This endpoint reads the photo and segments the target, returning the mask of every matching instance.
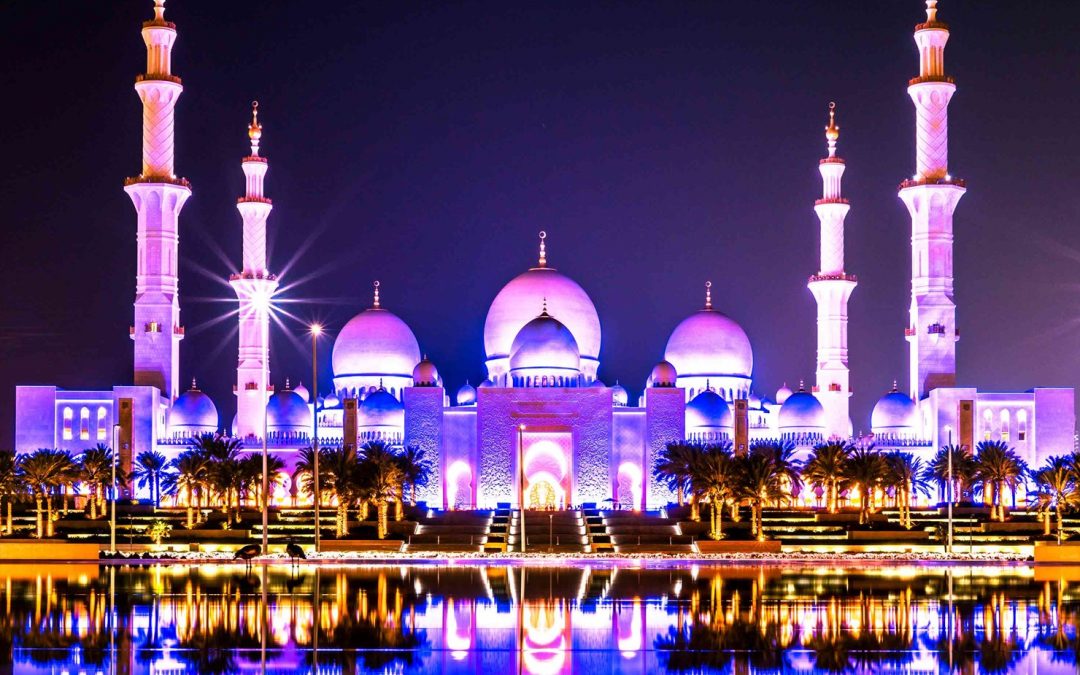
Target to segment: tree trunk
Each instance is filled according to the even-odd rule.
[[[395,500],[395,513],[394,517],[395,521],[402,521],[404,518],[404,489],[403,487],[401,495],[399,499]]]
[[[689,498],[691,508],[690,517],[690,521],[699,522],[701,518],[700,515],[700,507],[698,497],[696,493],[692,493]]]
[[[53,512],[51,496],[46,496],[46,502],[47,518],[45,531],[47,537],[52,537],[55,531],[55,528],[53,518]]]
[[[89,494],[90,520],[97,520],[97,501],[96,486],[91,485],[89,489]]]
[[[739,509],[739,504],[737,500],[733,500],[731,504],[731,518],[733,522],[740,522]]]
[[[189,499],[186,509],[186,526],[189,530],[194,528],[194,510]]]
[[[9,498],[6,505],[6,520],[5,531],[8,536],[13,535],[13,507],[12,500]]]
[[[681,508],[684,504],[684,492],[683,488],[680,484],[677,488],[677,505]]]
[[[369,512],[370,502],[365,499],[360,503],[359,510],[359,519],[362,521],[367,521],[369,518]]]
[[[388,532],[388,517],[389,505],[387,500],[385,497],[379,499],[377,505],[378,522],[377,527],[378,539],[385,539]]]
[[[1049,537],[1051,533],[1051,515],[1048,509],[1039,513],[1040,518],[1043,522],[1044,528],[1044,536]]]
[[[348,532],[347,517],[348,519],[348,504],[343,500],[339,500],[337,511],[337,520],[336,524],[337,536],[339,538],[346,536]]]
[[[763,531],[763,506],[761,501],[755,501],[753,512],[753,517],[755,521],[755,528],[758,542],[766,540]]]
[[[1062,512],[1059,503],[1056,507],[1057,533],[1057,540],[1059,545],[1061,544],[1063,537],[1063,521]],[[1048,515],[1048,521],[1049,519],[1049,513]]]
[[[415,483],[410,483],[411,495],[411,503],[414,507],[417,503],[417,488]]]
[[[36,532],[38,538],[44,538],[44,531],[42,515],[42,500],[40,496],[36,496],[35,499],[36,521]]]
[[[714,540],[720,540],[720,532],[718,520],[718,514],[722,516],[722,512],[718,503],[714,499],[710,507],[710,538]]]

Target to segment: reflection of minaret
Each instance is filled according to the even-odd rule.
[[[164,20],[164,0],[155,0],[155,17],[143,24],[142,34],[147,50],[147,67],[145,73],[136,77],[135,88],[143,104],[142,172],[125,181],[125,190],[131,199],[138,214],[137,255],[137,282],[133,325],[129,331],[134,344],[134,384],[156,386],[170,400],[177,398],[179,382],[179,341],[184,337],[179,315],[177,264],[178,254],[178,216],[191,191],[187,181],[174,175],[174,107],[183,89],[180,78],[171,74],[171,51],[177,36],[175,24]]]
[[[956,379],[956,342],[958,338],[953,297],[953,211],[965,191],[964,181],[951,177],[948,171],[948,105],[956,89],[953,79],[944,73],[943,54],[949,35],[948,26],[936,19],[937,0],[926,0],[927,21],[916,26],[914,36],[920,55],[920,75],[909,82],[908,92],[916,108],[916,175],[900,184],[899,195],[907,207],[912,221],[912,297],[906,337],[910,345],[909,368],[911,397],[917,401],[934,388],[954,386]]]
[[[853,430],[849,413],[849,398],[851,394],[849,382],[847,324],[847,303],[856,284],[856,277],[844,272],[844,221],[850,207],[847,199],[841,196],[841,181],[846,165],[836,152],[839,129],[835,123],[835,104],[830,103],[829,125],[826,129],[828,156],[820,160],[819,168],[823,181],[823,196],[815,202],[815,210],[820,222],[820,267],[818,273],[810,277],[808,287],[817,301],[817,340],[816,395],[826,412],[826,436],[848,438]]]
[[[269,350],[269,308],[278,284],[276,277],[266,269],[266,222],[272,208],[271,201],[264,196],[264,178],[268,168],[267,159],[259,155],[259,145],[262,132],[257,116],[258,103],[254,101],[248,133],[251,143],[251,153],[241,161],[246,180],[245,196],[238,200],[237,207],[243,219],[243,265],[240,273],[232,275],[230,281],[239,299],[239,342],[236,393],[237,397],[237,417],[235,433],[240,437],[263,436],[267,397],[270,391],[268,363],[264,363]]]

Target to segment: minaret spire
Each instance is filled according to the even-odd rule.
[[[944,49],[949,38],[948,26],[937,19],[937,0],[926,0],[927,21],[915,27],[914,37],[919,53],[919,76],[909,81],[908,92],[916,110],[916,171],[914,176],[900,185],[899,196],[907,207],[912,221],[912,294],[906,338],[909,343],[909,393],[917,402],[935,388],[955,386],[956,380],[956,344],[958,333],[953,295],[953,212],[965,191],[965,182],[950,175],[948,165],[948,105],[956,90],[955,81],[944,71]]]
[[[134,86],[143,106],[142,167],[139,175],[125,180],[125,192],[129,195],[137,212],[137,273],[133,324],[129,329],[134,345],[134,384],[156,386],[161,394],[171,401],[179,395],[179,342],[185,333],[180,321],[178,275],[179,213],[191,194],[190,183],[174,174],[174,107],[183,89],[180,78],[171,73],[171,52],[177,37],[176,25],[164,19],[164,0],[154,0],[154,18],[144,23],[141,31],[147,54],[146,71],[136,77]],[[122,457],[121,462],[131,463]]]
[[[712,302],[711,293],[712,281],[706,281],[705,286],[706,293],[705,306],[705,310],[712,310]]]
[[[373,309],[380,309],[380,283],[377,279],[373,283],[373,292],[374,296],[373,301]]]
[[[258,101],[252,101],[252,120],[247,127],[251,153],[242,159],[241,167],[245,175],[245,195],[237,200],[237,207],[243,222],[243,264],[240,272],[231,276],[230,282],[239,300],[239,340],[236,394],[238,398],[236,432],[239,437],[262,437],[267,399],[273,389],[270,379],[269,364],[264,362],[269,354],[269,311],[278,283],[276,276],[267,269],[266,234],[266,223],[272,208],[272,201],[264,196],[264,181],[268,166],[268,160],[258,154],[263,129],[258,120]]]
[[[819,161],[819,169],[823,182],[822,198],[817,200],[814,207],[820,223],[820,264],[818,273],[810,277],[808,287],[817,301],[817,358],[815,394],[824,407],[826,415],[826,432],[829,437],[848,438],[852,432],[850,417],[850,374],[848,365],[847,304],[857,283],[856,276],[847,274],[844,268],[844,222],[850,207],[848,200],[842,196],[841,180],[846,167],[844,160],[837,156],[837,143],[839,136],[839,127],[836,122],[836,103],[829,102],[828,125],[825,129],[827,156]]]
[[[546,247],[545,241],[547,236],[545,231],[539,231],[539,254],[538,267],[542,268],[547,266]]]

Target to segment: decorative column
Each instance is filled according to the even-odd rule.
[[[910,346],[909,369],[911,398],[918,401],[934,388],[956,386],[956,342],[959,337],[953,291],[953,212],[966,190],[964,181],[950,176],[948,169],[948,105],[956,89],[954,80],[944,73],[943,54],[949,34],[947,25],[937,20],[937,0],[926,0],[927,21],[916,26],[914,36],[920,55],[920,75],[909,82],[908,92],[916,109],[916,174],[900,184],[899,197],[907,207],[912,221],[912,296],[909,321],[905,334]]]
[[[136,77],[135,87],[143,106],[142,171],[138,176],[126,179],[124,188],[137,211],[137,268],[134,322],[129,331],[134,344],[134,384],[155,386],[172,401],[179,395],[179,341],[183,338],[178,297],[178,215],[191,193],[189,181],[174,174],[174,107],[183,89],[180,78],[171,73],[171,51],[177,37],[176,24],[164,20],[164,0],[155,0],[155,18],[143,23],[142,36],[147,49],[147,67],[145,73]]]
[[[246,178],[246,195],[238,199],[237,206],[243,221],[243,266],[241,272],[230,277],[230,283],[237,295],[239,303],[239,341],[236,392],[237,400],[237,419],[235,433],[241,437],[262,437],[267,400],[272,391],[269,374],[269,316],[270,306],[278,285],[276,276],[266,269],[266,222],[272,208],[271,200],[264,196],[264,180],[268,167],[267,159],[259,155],[259,147],[262,131],[258,118],[258,101],[252,103],[252,119],[248,131],[251,147],[250,154],[242,160],[242,168]]]
[[[828,155],[819,161],[819,171],[823,180],[823,194],[814,207],[820,222],[820,270],[809,279],[808,287],[817,301],[817,355],[815,395],[822,404],[826,415],[826,436],[846,439],[851,437],[852,431],[849,408],[851,394],[848,361],[848,326],[847,303],[857,283],[857,278],[844,272],[844,220],[850,208],[848,200],[842,197],[841,181],[845,168],[844,160],[836,155],[836,146],[840,131],[835,122],[835,103],[829,103],[829,124],[826,131]]]

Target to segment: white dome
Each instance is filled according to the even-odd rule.
[[[821,431],[825,426],[825,412],[823,406],[813,394],[802,390],[791,395],[782,405],[779,414],[779,426],[782,431],[790,433],[811,433]]]
[[[467,382],[458,390],[456,397],[456,403],[458,406],[473,405],[476,403],[477,392],[475,387]]]
[[[312,415],[306,401],[294,391],[288,389],[284,389],[272,395],[266,407],[267,423],[267,430],[272,433],[310,433],[312,429]]]
[[[720,395],[710,390],[705,390],[698,394],[687,404],[685,414],[686,432],[708,432],[733,428],[734,424],[733,414],[729,405]]]
[[[488,310],[484,328],[484,343],[487,360],[510,357],[514,339],[522,328],[536,317],[536,311],[546,302],[547,311],[567,327],[575,339],[582,358],[597,361],[600,352],[601,338],[600,322],[594,305],[582,287],[568,277],[549,267],[535,267],[517,276],[501,289]]]
[[[678,373],[674,365],[664,359],[654,367],[651,373],[648,383],[650,387],[675,387],[678,375]]]
[[[580,355],[578,345],[572,333],[563,323],[551,316],[545,310],[541,315],[528,322],[518,333],[512,344],[510,352],[510,367],[512,375],[525,377],[549,375],[564,376],[578,375],[580,371]]]
[[[301,396],[307,403],[310,399],[310,393],[306,387],[301,383],[292,390],[296,393]]]
[[[628,405],[628,391],[617,382],[611,387],[614,406],[624,407]]]
[[[722,378],[729,377],[750,378],[753,368],[753,356],[750,341],[740,325],[723,313],[710,309],[703,309],[684,319],[670,335],[665,351],[665,360],[673,364],[681,378],[700,377]]]
[[[334,392],[330,392],[322,399],[323,403],[323,408],[328,409],[332,409],[337,407],[342,403],[338,397]]]
[[[916,404],[908,395],[895,389],[880,398],[873,408],[871,420],[871,426],[874,434],[901,434],[913,432],[917,423],[917,417]]]
[[[411,380],[413,369],[421,359],[420,349],[414,333],[404,321],[390,311],[381,308],[373,307],[362,312],[351,319],[341,330],[334,342],[332,357],[335,385],[338,390],[360,386],[374,386],[380,379],[403,378]]]
[[[359,425],[364,430],[378,431],[394,429],[400,429],[404,427],[404,409],[402,404],[390,393],[382,389],[367,396],[360,404],[358,413]]]
[[[786,401],[793,393],[791,389],[785,383],[782,387],[777,390],[775,397],[775,402],[779,405],[783,405]]]
[[[209,396],[196,388],[193,382],[191,389],[181,394],[173,404],[169,414],[169,429],[172,434],[190,435],[194,436],[205,433],[213,433],[217,431],[219,421],[218,412],[215,405]]]
[[[412,374],[412,378],[415,386],[420,387],[434,387],[440,385],[440,377],[434,364],[425,356],[414,368]]]

